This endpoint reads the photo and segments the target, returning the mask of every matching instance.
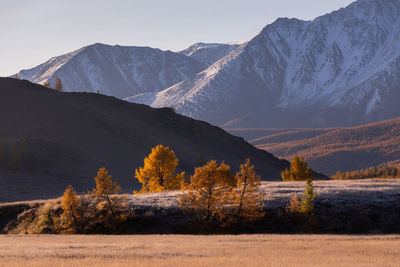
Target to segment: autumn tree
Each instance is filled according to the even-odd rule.
[[[63,233],[83,233],[83,227],[81,210],[81,205],[80,200],[78,196],[71,185],[65,190],[61,202],[61,207],[63,212],[60,216],[60,221],[61,229]]]
[[[240,169],[235,176],[236,185],[230,193],[229,196],[232,202],[233,210],[232,209],[233,214],[229,217],[235,222],[241,222],[254,221],[264,216],[263,212],[262,195],[259,191],[260,178],[255,172],[254,167],[251,163],[249,159],[246,159],[245,163],[241,164]]]
[[[223,207],[226,203],[225,198],[226,194],[231,191],[235,185],[235,181],[231,174],[231,169],[229,165],[222,163],[218,166],[217,161],[210,161],[205,166],[196,168],[194,174],[191,178],[191,182],[180,199],[181,207],[185,210],[189,210],[197,214],[200,219],[201,220],[208,223],[215,221],[219,221],[220,217],[222,214]]]
[[[45,82],[43,82],[42,86],[43,84],[43,86],[48,88],[52,88],[49,82],[47,81]]]
[[[14,79],[20,79],[19,74],[17,72],[14,76]]]
[[[61,79],[58,77],[56,77],[55,84],[55,89],[60,92],[61,92],[65,91],[63,89],[63,85]]]
[[[301,213],[300,203],[298,197],[295,195],[293,195],[290,201],[288,206],[286,206],[285,210],[287,214],[297,215]]]
[[[159,145],[154,147],[148,157],[144,158],[144,166],[140,168],[135,170],[135,177],[142,185],[141,191],[134,193],[138,193],[157,192],[167,190],[175,190],[180,189],[182,183],[184,178],[184,173],[178,174],[175,172],[178,165],[178,160],[173,150],[171,150],[167,146]]]
[[[94,179],[96,183],[96,186],[93,190],[93,194],[99,214],[101,221],[105,227],[111,228],[116,226],[116,224],[127,218],[124,212],[126,208],[126,197],[116,195],[120,192],[120,187],[117,182],[112,180],[112,176],[108,172],[105,167],[101,167],[97,173],[97,175]]]
[[[296,155],[290,165],[290,170],[287,169],[282,172],[281,175],[283,181],[301,181],[311,179],[315,178],[314,177],[314,172],[310,169],[308,168],[308,164],[306,163],[302,157],[297,156]]]

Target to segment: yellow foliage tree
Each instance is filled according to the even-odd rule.
[[[60,92],[63,92],[63,85],[61,79],[58,77],[56,77],[55,84],[55,89]]]
[[[235,178],[236,182],[236,186],[230,194],[230,198],[232,202],[233,206],[233,216],[230,216],[233,222],[240,222],[253,221],[264,217],[262,199],[263,199],[262,195],[259,191],[260,177],[255,173],[254,168],[249,159],[246,159],[245,163],[240,165],[240,170],[236,173]]]
[[[290,166],[290,170],[287,169],[282,172],[281,175],[283,181],[302,181],[315,178],[314,177],[314,172],[310,169],[308,168],[308,164],[306,163],[302,157],[296,156],[295,156]]]
[[[42,86],[43,84],[43,86],[48,88],[52,88],[49,82],[43,82]]]
[[[217,161],[210,161],[205,166],[196,168],[194,174],[191,178],[191,183],[186,189],[184,193],[180,198],[181,207],[185,210],[190,210],[198,214],[201,220],[207,222],[211,222],[214,220],[219,220],[222,215],[222,210],[226,202],[225,195],[234,187],[235,181],[231,174],[231,169],[229,165],[222,163],[218,166]]]
[[[295,195],[293,195],[290,201],[289,205],[286,206],[285,210],[287,214],[295,215],[301,213],[300,203],[298,197]]]
[[[159,145],[153,148],[149,156],[144,159],[144,166],[140,168],[135,170],[135,177],[142,185],[141,191],[135,193],[159,192],[166,190],[175,190],[180,189],[182,183],[184,179],[184,173],[176,174],[175,171],[178,165],[178,160],[173,150],[171,150],[167,146]]]
[[[108,172],[105,167],[101,167],[97,173],[97,175],[94,179],[96,183],[96,186],[93,190],[93,195],[95,198],[98,212],[102,222],[106,227],[111,228],[116,226],[116,223],[120,222],[126,218],[125,212],[126,210],[126,197],[115,195],[120,192],[120,187],[117,182],[112,180],[112,176]]]
[[[82,233],[83,227],[81,214],[80,209],[81,204],[79,198],[71,185],[65,190],[61,202],[61,206],[64,212],[60,216],[60,222],[61,228],[63,233]]]

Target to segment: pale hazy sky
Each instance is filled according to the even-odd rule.
[[[0,76],[10,75],[20,70],[33,67],[47,60],[51,57],[66,53],[96,42],[111,44],[146,46],[175,51],[183,49],[196,42],[224,42],[245,41],[253,37],[265,26],[279,17],[295,17],[300,19],[309,20],[350,4],[354,0],[129,0],[0,0]]]

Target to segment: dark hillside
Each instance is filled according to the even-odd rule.
[[[83,93],[61,93],[30,82],[0,77],[0,139],[10,147],[12,143],[18,142],[24,138],[28,145],[28,153],[17,170],[11,170],[6,162],[0,163],[0,201],[10,201],[59,196],[68,184],[72,184],[78,191],[88,190],[93,184],[93,179],[99,167],[106,166],[127,193],[139,187],[133,177],[134,169],[143,164],[143,159],[156,144],[168,145],[175,151],[180,161],[181,169],[191,173],[198,158],[224,160],[235,169],[247,156],[251,159],[264,180],[280,180],[280,172],[289,165],[287,161],[279,160],[269,153],[255,148],[240,138],[232,136],[221,129],[204,122],[195,120],[176,114],[170,109],[155,109],[144,105],[134,104],[99,94]]]

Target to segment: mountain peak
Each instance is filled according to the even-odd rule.
[[[160,108],[165,103],[176,108],[180,113],[221,125],[231,121],[245,122],[242,126],[256,127],[335,126],[345,126],[389,118],[398,114],[398,109],[392,97],[399,94],[400,80],[396,74],[400,72],[400,36],[399,13],[400,0],[360,0],[347,7],[317,18],[312,21],[304,21],[296,19],[282,18],[267,26],[251,40],[227,55],[199,74],[159,93],[152,105]]]
[[[199,42],[192,45],[186,49],[179,52],[179,53],[190,57],[202,62],[207,66],[211,65],[228,54],[239,46],[239,43],[207,43]]]

